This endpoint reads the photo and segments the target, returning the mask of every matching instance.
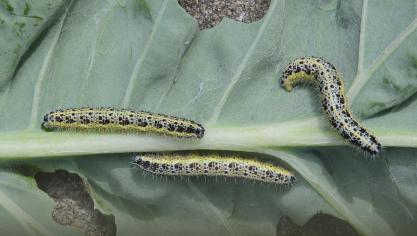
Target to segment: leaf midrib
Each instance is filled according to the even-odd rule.
[[[147,135],[121,134],[96,134],[53,132],[16,132],[4,133],[0,138],[0,158],[5,159],[46,157],[57,156],[74,156],[113,153],[147,152],[158,151],[191,150],[216,150],[247,151],[255,148],[270,147],[315,147],[348,145],[337,133],[331,130],[323,130],[323,126],[319,120],[318,123],[304,126],[297,126],[290,122],[273,126],[231,127],[207,127],[207,133],[202,140],[177,139],[168,137]],[[380,129],[375,129],[374,133],[385,147],[417,147],[417,133],[410,131],[405,131],[398,133]]]

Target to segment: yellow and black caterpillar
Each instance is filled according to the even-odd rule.
[[[134,111],[122,109],[104,108],[81,108],[79,109],[62,109],[48,113],[44,117],[42,127],[47,130],[67,130],[90,131],[104,131],[115,132],[138,133],[152,133],[183,138],[196,138],[201,139],[204,135],[205,130],[202,125],[190,120],[159,114],[154,114],[142,111]]]
[[[290,171],[279,166],[274,165],[256,160],[235,155],[231,156],[213,155],[208,155],[186,154],[183,155],[167,153],[155,153],[151,154],[136,154],[132,163],[144,171],[159,175],[184,176],[219,176],[239,178],[254,180],[262,182],[273,183],[285,186],[289,186],[293,184],[295,180],[294,174]]]
[[[339,132],[341,136],[355,146],[360,148],[371,155],[377,155],[381,149],[381,145],[372,134],[371,134],[354,119],[351,114],[345,97],[344,86],[340,75],[332,64],[321,58],[315,57],[302,57],[291,62],[285,69],[280,83],[282,87],[291,92],[294,87],[301,82],[307,81],[318,85],[320,92],[322,104],[332,126]]]

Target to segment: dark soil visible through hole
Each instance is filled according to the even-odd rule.
[[[179,4],[191,15],[198,21],[200,29],[211,28],[218,24],[224,16],[234,20],[247,23],[253,22],[262,19],[266,13],[269,8],[270,4],[270,0],[178,0]]]
[[[85,188],[85,186],[81,178],[76,174],[70,173],[64,170],[58,170],[52,173],[41,172],[35,173],[35,179],[39,188],[48,194],[51,198],[55,200],[56,204],[52,212],[52,216],[55,221],[60,224],[85,229],[85,235],[94,236],[112,236],[116,235],[116,230],[115,219],[113,215],[105,215],[96,209],[94,209],[94,203],[91,197]]]

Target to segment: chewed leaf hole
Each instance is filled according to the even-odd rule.
[[[53,220],[62,225],[67,225],[79,228],[84,229],[86,235],[93,235],[112,236],[116,235],[116,230],[115,219],[113,215],[106,215],[94,208],[94,203],[91,197],[87,191],[81,177],[77,175],[64,170],[58,170],[54,172],[37,172],[34,177],[39,188],[48,194],[56,203],[52,213]]]
[[[360,235],[349,223],[345,221],[328,214],[322,213],[318,213],[311,218],[307,223],[302,226],[295,224],[290,217],[286,216],[282,216],[279,221],[277,225],[277,236],[300,236],[304,235],[315,236],[331,235],[346,236],[358,236]]]
[[[211,28],[215,26],[225,17],[236,20],[236,21],[248,23],[260,20],[264,17],[270,5],[270,0],[233,0],[229,1],[219,0],[178,0],[179,4],[191,15],[198,21],[200,29]]]

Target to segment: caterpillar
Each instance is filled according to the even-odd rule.
[[[261,162],[255,159],[244,158],[236,155],[232,156],[210,155],[186,154],[182,155],[178,154],[164,153],[147,153],[143,154],[137,154],[133,159],[133,164],[143,170],[155,174],[175,176],[219,176],[240,178],[287,186],[291,186],[295,180],[294,174],[288,170],[278,166],[267,163]]]
[[[108,131],[113,132],[144,133],[152,133],[184,138],[203,138],[205,130],[203,126],[193,121],[175,117],[159,114],[154,114],[142,111],[138,112],[124,109],[102,108],[81,108],[79,109],[62,109],[48,113],[44,117],[42,127],[47,130],[66,130],[89,131]]]
[[[337,130],[342,137],[353,145],[374,156],[378,154],[381,150],[381,144],[376,140],[375,136],[371,134],[353,118],[350,112],[345,95],[343,82],[341,76],[337,71],[335,66],[321,58],[315,57],[302,57],[291,62],[285,69],[280,84],[284,89],[290,92],[295,86],[304,81],[312,83],[319,87],[322,105],[329,119],[330,124]]]

